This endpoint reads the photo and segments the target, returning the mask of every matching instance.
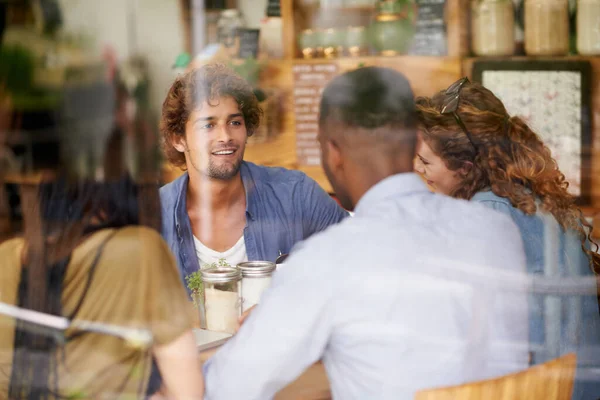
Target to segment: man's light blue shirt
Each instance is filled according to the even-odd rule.
[[[341,399],[412,399],[417,390],[488,378],[525,369],[528,365],[528,345],[527,283],[524,252],[518,229],[508,217],[476,204],[431,193],[415,174],[399,174],[383,180],[369,190],[357,205],[355,215],[296,246],[284,267],[275,273],[272,284],[239,332],[204,365],[206,399],[268,399],[318,360],[322,359],[330,381],[333,397]]]

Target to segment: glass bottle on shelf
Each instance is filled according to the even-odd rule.
[[[245,23],[239,10],[235,9],[228,9],[221,12],[221,14],[217,24],[217,36],[219,44],[220,44],[227,49],[230,56],[234,57],[237,55],[238,37],[238,30],[244,27]]]
[[[317,32],[311,29],[306,29],[301,32],[298,36],[298,45],[302,54],[304,59],[310,59],[318,57],[317,46],[318,48],[318,41]]]
[[[543,56],[550,56],[567,55],[569,51],[569,21],[568,0],[525,0],[525,50],[528,55]]]
[[[417,6],[414,0],[385,0],[377,2],[377,13],[374,20],[369,27],[369,32],[370,40],[372,45],[378,53],[384,56],[393,56],[407,53],[412,43],[416,28],[416,22]]]
[[[353,57],[364,56],[368,54],[369,48],[368,39],[366,30],[364,26],[351,26],[346,29],[346,49],[349,55]]]
[[[376,0],[345,0],[344,5],[344,6],[351,7],[373,7],[375,6]]]
[[[515,49],[514,30],[514,8],[512,0],[471,0],[471,18],[472,40],[471,46],[474,54],[480,56],[504,56],[514,54]]]
[[[579,0],[577,8],[577,50],[579,54],[586,55],[600,55],[600,0]]]
[[[344,40],[343,31],[337,28],[330,28],[324,30],[321,35],[323,51],[325,58],[333,58],[340,57],[344,50]]]

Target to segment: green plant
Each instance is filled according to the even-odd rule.
[[[230,63],[230,67],[239,75],[243,78],[254,87],[257,85],[260,77],[260,73],[264,65],[260,62],[254,58],[251,57],[246,59],[240,63]]]
[[[35,61],[33,56],[30,51],[23,47],[16,45],[0,46],[0,88],[3,88],[12,95],[16,95],[26,93],[31,91],[35,65]]]
[[[200,270],[196,271],[189,275],[185,278],[187,286],[191,292],[199,298],[203,298],[204,292],[204,287],[201,272],[201,270],[206,269],[213,268],[232,267],[223,257],[216,262],[211,264],[203,264]]]

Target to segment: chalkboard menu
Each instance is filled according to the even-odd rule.
[[[280,0],[268,0],[267,5],[266,16],[269,17],[280,17],[281,15],[281,11]]]
[[[298,164],[305,166],[316,166],[320,165],[320,150],[317,138],[318,130],[318,122],[319,104],[323,90],[326,85],[338,72],[338,68],[337,64],[329,63],[325,63],[297,64],[293,66],[294,86],[294,105],[296,140],[296,148]]]
[[[238,57],[243,59],[248,58],[258,58],[259,35],[260,31],[257,29],[240,28],[237,31],[239,38],[239,44]]]
[[[411,49],[408,53],[413,55],[442,56],[447,55],[447,39],[446,26],[444,16],[445,0],[417,0],[418,11],[418,15],[416,23],[416,31]]]

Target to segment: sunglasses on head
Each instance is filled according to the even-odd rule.
[[[469,79],[467,77],[463,77],[448,87],[444,93],[444,98],[440,112],[442,114],[452,114],[458,124],[461,128],[476,151],[479,151],[471,135],[457,112],[460,101],[460,91],[465,84],[470,83]]]

